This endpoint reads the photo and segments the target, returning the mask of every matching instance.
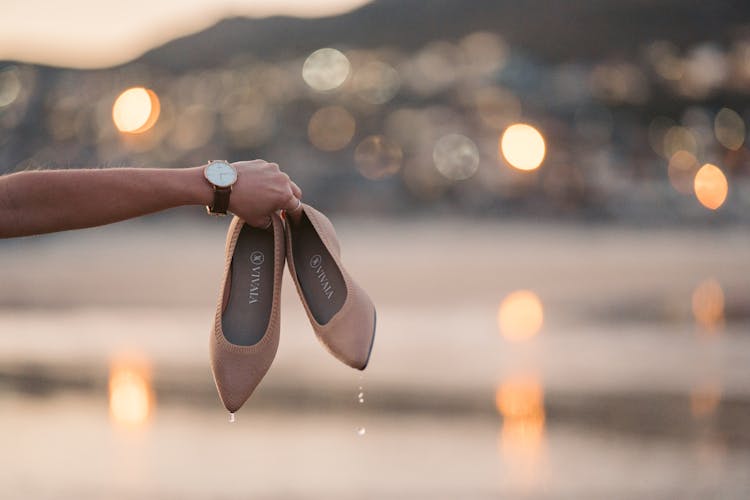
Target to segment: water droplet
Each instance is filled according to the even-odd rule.
[[[366,434],[366,430],[365,427],[358,427],[356,431],[358,435],[359,436],[363,436]]]
[[[230,412],[229,415],[229,421],[230,423],[234,423],[236,420],[235,414],[234,412]]]

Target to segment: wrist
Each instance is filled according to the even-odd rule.
[[[206,179],[204,175],[204,170],[205,166],[198,166],[181,169],[184,179],[184,184],[188,201],[187,204],[200,205],[211,205],[213,198],[213,187]]]

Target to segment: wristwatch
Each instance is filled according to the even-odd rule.
[[[229,206],[229,202],[232,186],[237,180],[238,175],[236,170],[229,162],[222,160],[211,160],[204,169],[204,175],[207,180],[214,188],[214,194],[212,204],[207,206],[207,212],[212,215],[226,215]]]

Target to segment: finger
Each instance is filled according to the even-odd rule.
[[[254,217],[252,221],[248,220],[245,222],[251,226],[258,229],[268,229],[272,224],[272,220],[270,216],[264,216],[266,217],[260,216],[262,217]]]
[[[292,213],[298,211],[301,207],[301,201],[295,196],[291,196],[288,201],[284,208],[285,211]]]
[[[285,215],[285,220],[292,223],[299,223],[301,219],[303,213],[302,206],[301,202],[294,210],[288,210],[283,212]]]
[[[302,191],[297,184],[290,180],[291,188],[294,195],[297,199],[301,199],[302,197]]]

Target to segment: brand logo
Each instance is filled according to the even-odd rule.
[[[322,257],[316,253],[310,260],[310,265],[314,270],[315,274],[319,281],[323,294],[330,300],[334,292],[331,285],[329,280],[323,268],[322,263]]]
[[[255,265],[261,265],[264,261],[264,255],[261,251],[255,251],[251,254],[250,259],[251,263]]]
[[[250,254],[250,261],[252,265],[250,275],[249,304],[253,304],[259,302],[260,298],[260,290],[261,266],[265,260],[263,252],[255,251]]]

